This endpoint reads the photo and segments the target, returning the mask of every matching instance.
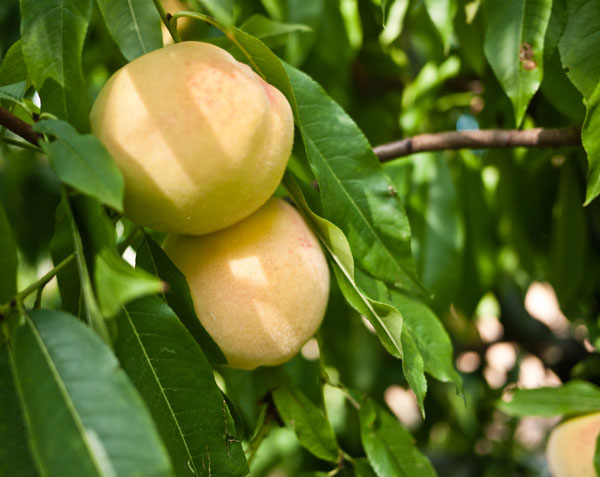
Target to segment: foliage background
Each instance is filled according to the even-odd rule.
[[[298,205],[302,192],[313,211],[335,223],[348,236],[356,267],[332,262],[338,278],[319,338],[320,360],[314,342],[282,369],[240,372],[216,364],[217,383],[226,391],[231,419],[220,432],[248,441],[265,426],[274,426],[251,463],[252,475],[293,475],[336,468],[340,475],[372,475],[364,455],[380,476],[409,471],[402,462],[383,464],[385,455],[417,465],[408,475],[430,475],[434,472],[415,455],[410,440],[396,448],[369,451],[369,442],[404,442],[404,428],[379,416],[376,435],[369,437],[369,418],[379,412],[373,403],[387,405],[411,431],[417,445],[441,475],[547,475],[543,451],[545,435],[557,416],[599,408],[560,407],[561,395],[549,389],[538,395],[522,394],[523,404],[498,405],[514,388],[554,386],[577,379],[597,384],[599,216],[597,194],[599,70],[600,4],[597,0],[394,0],[267,0],[223,2],[188,2],[190,7],[262,39],[287,65],[280,70],[268,59],[259,65],[282,91],[292,88],[298,104],[296,144],[285,186]],[[181,345],[195,337],[204,350],[185,358],[202,365],[195,377],[180,376],[189,390],[200,389],[212,378],[209,363],[219,363],[219,353],[194,324],[182,284],[163,302],[148,297],[120,310],[132,299],[161,289],[153,275],[174,277],[172,269],[154,270],[147,263],[161,256],[152,240],[118,215],[120,186],[108,163],[97,159],[107,191],[67,173],[78,169],[72,157],[61,167],[60,141],[78,145],[88,158],[103,157],[89,140],[62,124],[44,121],[35,128],[56,141],[41,144],[47,156],[4,143],[0,147],[0,199],[4,208],[2,248],[12,250],[11,235],[18,249],[18,288],[12,290],[7,272],[0,302],[5,302],[67,256],[73,247],[86,257],[59,274],[62,300],[53,281],[42,297],[43,308],[62,308],[82,317],[102,336],[118,336],[113,351],[142,396],[146,387],[126,338],[136,315],[155,314],[156,326],[171,323],[165,334]],[[4,0],[0,6],[0,101],[30,123],[37,89],[44,109],[71,123],[81,133],[88,132],[87,109],[111,73],[139,54],[139,46],[118,38],[117,19],[107,14],[109,2]],[[378,166],[363,139],[314,84],[294,67],[311,76],[353,119],[373,146],[424,132],[486,128],[583,126],[583,148],[440,152],[417,154]],[[360,316],[368,302],[394,327],[403,316],[403,346],[382,345]],[[26,339],[4,324],[6,341],[2,356],[2,390],[12,388],[10,376],[23,373],[16,343]],[[150,49],[160,46],[158,16],[150,2],[133,2]],[[58,25],[50,4],[80,13],[60,26],[64,50],[51,42],[39,24]],[[184,39],[207,39],[227,45],[218,28],[195,21],[181,32]],[[333,442],[322,414],[292,417],[306,396],[317,410],[324,403],[338,442]],[[340,190],[349,192],[352,204],[368,203],[367,223],[343,219],[349,205]],[[392,250],[403,279],[399,286],[387,276],[385,250]],[[131,260],[135,249],[149,273],[126,268],[119,253]],[[574,380],[570,402],[598,390]],[[222,463],[224,475],[243,475],[240,447],[237,463]],[[261,50],[240,31],[236,36],[254,58]],[[215,394],[205,421],[210,425],[221,411]],[[1,441],[15,440],[14,427],[0,424]],[[293,419],[303,419],[313,431],[291,431]],[[343,258],[344,244],[328,238],[334,256]],[[368,224],[376,224],[378,240],[361,237]],[[365,393],[373,400],[363,402],[360,417],[351,404]],[[53,66],[59,78],[61,66],[76,72],[52,83]],[[9,49],[23,36],[22,59]],[[338,444],[346,454],[344,467],[336,467]],[[320,112],[304,117],[302,105],[317,105]],[[323,236],[336,232],[314,219]],[[30,323],[42,323],[44,311],[35,311]],[[64,183],[86,195],[67,196]],[[54,104],[56,87],[68,99]],[[425,421],[419,416],[418,401],[424,400]],[[8,451],[0,456],[0,468],[10,461]],[[351,294],[351,281],[367,299]],[[34,469],[21,467],[22,475],[36,475]],[[18,394],[27,408],[27,389]],[[157,355],[151,367],[161,373]],[[355,280],[341,277],[350,268]],[[110,207],[108,216],[95,199]],[[310,184],[318,180],[320,197]],[[168,397],[172,401],[184,405],[182,397]],[[17,94],[14,86],[28,79]],[[174,368],[161,369],[169,377]]]

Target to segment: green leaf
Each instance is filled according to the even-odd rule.
[[[25,323],[17,329],[14,341],[14,370],[24,412],[27,416],[32,448],[37,464],[43,475],[62,477],[67,475],[88,476],[127,475],[170,476],[171,470],[167,455],[146,408],[108,347],[88,328],[75,318],[63,312],[38,310],[25,317]]]
[[[163,280],[167,285],[164,297],[168,304],[198,343],[211,364],[226,364],[226,359],[214,341],[202,325],[196,314],[189,287],[185,278],[158,244],[149,235],[144,235],[142,242],[137,251],[136,260],[136,266],[149,272]]]
[[[251,35],[261,39],[267,45],[272,48],[285,44],[291,33],[300,32],[307,32],[309,33],[313,31],[310,27],[300,24],[281,23],[270,19],[262,15],[253,15],[240,26],[240,29]]]
[[[589,203],[600,194],[600,136],[598,133],[600,126],[600,83],[592,95],[586,101],[587,112],[585,121],[582,132],[582,142],[587,154],[588,165],[587,182],[587,187],[585,205]]]
[[[55,265],[59,263],[72,253],[76,254],[76,262],[68,266],[57,275],[57,279],[62,300],[63,309],[67,310],[73,314],[84,317],[87,322],[107,343],[111,342],[105,322],[97,303],[87,265],[80,231],[74,217],[72,207],[63,189],[62,200],[56,212],[56,221],[55,234],[50,245],[53,260]]]
[[[573,380],[560,387],[548,387],[533,389],[517,389],[509,402],[501,401],[496,405],[500,410],[512,416],[550,416],[574,414],[581,414],[600,410],[600,388],[586,381]]]
[[[361,405],[359,412],[361,439],[368,459],[377,476],[382,477],[396,476],[401,477],[424,477],[437,475],[429,460],[415,446],[413,437],[397,419],[369,398],[366,398]]]
[[[387,177],[367,141],[356,125],[336,102],[327,96],[320,86],[304,73],[288,65],[286,69],[291,81],[297,101],[297,124],[301,132],[311,167],[319,183],[324,217],[340,227],[348,239],[358,266],[370,275],[383,281],[407,293],[423,295],[424,291],[417,278],[411,250],[409,222],[391,180]]]
[[[396,184],[407,183],[407,188],[399,188],[410,219],[412,235],[412,248],[419,276],[423,283],[433,294],[434,309],[445,310],[450,304],[459,283],[457,279],[461,274],[462,254],[465,240],[463,226],[459,212],[457,194],[447,160],[440,154],[425,153],[416,155],[407,160],[391,163],[386,169]]]
[[[376,477],[376,475],[366,458],[353,458],[352,463],[353,469],[356,477]]]
[[[33,459],[28,444],[28,439],[24,416],[20,402],[19,392],[14,381],[10,350],[7,342],[0,338],[0,439],[2,443],[0,447],[0,475],[15,477],[29,477],[39,475],[33,464]]]
[[[585,97],[591,96],[597,86],[600,75],[600,59],[598,45],[600,34],[600,16],[598,12],[600,8],[600,0],[566,0],[568,15],[567,24],[558,45],[563,65],[570,79]]]
[[[373,279],[358,269],[354,269],[353,258],[347,241],[342,231],[333,224],[311,211],[297,183],[289,171],[284,175],[283,183],[297,206],[309,222],[332,259],[332,267],[339,286],[347,302],[373,325],[382,344],[392,356],[403,359],[402,365],[407,381],[415,393],[422,412],[424,412],[423,404],[427,386],[424,374],[425,364],[412,337],[403,332],[403,315],[388,301],[376,301],[372,297],[388,299],[389,291],[384,284]]]
[[[89,131],[89,106],[88,95],[82,73],[81,54],[91,12],[91,0],[47,0],[43,2],[36,0],[20,0],[22,47],[23,53],[31,79],[40,96],[42,104],[42,111],[51,113],[71,123],[80,131],[85,132]]]
[[[484,50],[491,67],[513,105],[516,125],[521,125],[528,105],[540,85],[543,77],[544,42],[552,8],[552,0],[487,0],[484,4],[486,8],[488,29],[485,39]]]
[[[120,171],[104,146],[96,137],[90,134],[80,135],[75,128],[66,122],[58,120],[45,120],[35,124],[34,129],[38,132],[52,136],[56,139],[52,141],[41,141],[40,145],[46,154],[53,169],[63,182],[113,208],[121,213],[123,209],[124,182]]]
[[[456,0],[425,0],[425,6],[429,16],[439,32],[446,52],[449,50],[450,44],[454,30],[453,23],[455,17],[458,9],[458,5]]]
[[[0,100],[6,100],[10,101],[14,103],[18,103],[22,100],[25,93],[26,83],[23,81],[21,82],[0,87]]]
[[[293,201],[310,224],[330,256],[336,278],[341,290],[349,304],[372,323],[376,330],[379,338],[388,352],[398,358],[402,358],[402,345],[401,341],[402,317],[400,313],[391,306],[371,300],[358,286],[355,280],[355,274],[353,258],[348,242],[344,234],[337,226],[315,214],[309,207],[296,181],[289,171],[286,171],[282,182],[285,186]]]
[[[586,264],[589,251],[588,226],[583,207],[583,189],[579,179],[580,171],[576,161],[566,161],[561,168],[557,199],[553,208],[553,221],[550,246],[549,267],[549,277],[559,301],[561,309],[567,314],[571,304],[576,301],[587,281]]]
[[[94,275],[100,308],[105,316],[110,317],[116,314],[124,304],[142,296],[162,292],[164,287],[160,280],[142,270],[133,268],[119,256],[115,253],[107,250],[96,255]]]
[[[448,334],[438,317],[423,303],[405,296],[397,292],[392,291],[392,302],[401,313],[404,319],[403,335],[411,336],[419,353],[423,359],[425,371],[437,379],[444,382],[451,382],[456,385],[458,389],[462,389],[462,379],[455,369],[454,364],[452,343]]]
[[[594,468],[596,472],[597,475],[600,475],[600,434],[596,439],[596,444],[594,454]]]
[[[118,333],[115,343],[115,351],[123,367],[146,401],[169,452],[177,476],[194,475],[208,476],[213,475],[241,476],[247,475],[248,469],[240,442],[235,435],[229,434],[231,426],[225,423],[231,418],[223,397],[215,382],[212,369],[200,348],[173,312],[160,298],[154,296],[141,299],[128,305],[117,318]]]
[[[105,23],[112,37],[127,61],[131,61],[140,56],[162,47],[161,18],[152,1],[142,0],[96,0]]]
[[[4,304],[16,295],[17,291],[17,274],[18,262],[16,245],[13,236],[12,229],[5,212],[4,207],[0,204],[0,298],[0,304]]]
[[[271,392],[279,414],[287,426],[293,429],[296,434],[301,445],[318,458],[334,463],[338,462],[340,450],[336,440],[334,432],[331,426],[317,406],[297,388],[289,387],[280,387]]]
[[[548,58],[553,55],[557,47],[566,26],[568,16],[567,11],[566,0],[553,0],[551,14],[546,34],[544,49],[544,54],[546,58]]]
[[[197,0],[205,10],[228,30],[233,27],[233,17],[234,5],[232,0]]]
[[[0,65],[0,86],[11,85],[11,84],[23,82],[27,79],[27,67],[24,60],[22,49],[22,40],[17,40],[7,51]]]
[[[77,212],[77,217],[87,246],[86,250],[94,266],[93,276],[100,309],[105,317],[111,317],[120,311],[121,307],[130,301],[145,295],[162,292],[164,288],[163,283],[154,276],[141,269],[133,269],[118,253],[114,226],[98,202],[89,198],[81,196],[74,200]]]
[[[425,291],[417,279],[411,251],[409,223],[401,203],[390,180],[386,175],[365,137],[349,116],[310,77],[288,64],[283,67],[278,58],[258,39],[240,30],[234,30],[236,41],[243,47],[257,71],[286,96],[292,107],[297,125],[300,130],[311,166],[319,182],[323,208],[323,216],[340,227],[347,237],[359,267],[374,277],[408,293],[423,295]]]

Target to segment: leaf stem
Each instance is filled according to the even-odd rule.
[[[177,22],[176,17],[167,12],[166,11],[163,6],[161,0],[152,0],[160,16],[162,21],[168,30],[172,37],[175,43],[181,42],[182,40],[177,30],[176,24]]]
[[[250,454],[247,460],[249,468],[256,457],[257,452],[265,438],[267,437],[273,426],[274,421],[267,411],[265,419],[261,427],[253,439],[249,442],[248,447]]]
[[[52,269],[35,282],[30,285],[20,292],[19,292],[7,303],[1,306],[0,307],[0,319],[1,319],[14,308],[22,309],[23,300],[32,293],[38,291],[38,296],[36,300],[36,305],[41,299],[41,291],[48,282],[75,259],[76,253],[72,253],[68,256]]]

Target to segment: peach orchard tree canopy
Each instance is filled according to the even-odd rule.
[[[319,476],[546,475],[545,438],[556,419],[600,410],[598,359],[600,276],[600,38],[600,0],[188,0],[185,4],[166,0],[3,0],[0,5],[0,434],[0,475],[46,476],[231,476],[304,475]],[[295,205],[327,254],[332,280],[326,316],[317,334],[286,364],[249,371],[232,368],[200,321],[186,279],[161,248],[165,235],[127,219],[124,175],[104,144],[90,132],[90,107],[112,74],[138,57],[180,40],[209,42],[224,49],[281,92],[290,104],[295,124],[294,148],[276,195]],[[167,103],[174,92],[165,88],[154,93]],[[197,167],[201,169],[206,151],[197,150]]]

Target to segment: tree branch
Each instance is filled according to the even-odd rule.
[[[31,125],[20,119],[8,110],[0,107],[0,125],[5,127],[12,132],[34,145],[38,146],[41,135],[35,132],[31,126]]]
[[[375,147],[374,152],[382,162],[420,152],[443,150],[472,149],[508,148],[519,147],[548,147],[581,146],[581,131],[577,128],[556,128],[552,129],[536,128],[524,130],[505,130],[499,129],[443,132],[419,135]]]

